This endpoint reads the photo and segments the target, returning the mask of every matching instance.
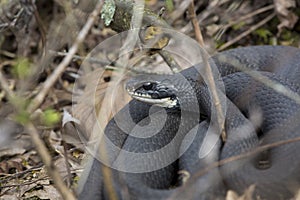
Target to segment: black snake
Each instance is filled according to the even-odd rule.
[[[300,50],[294,47],[274,46],[254,46],[225,51],[212,57],[209,62],[216,65],[220,75],[217,79],[217,83],[224,86],[225,93],[229,100],[225,100],[226,109],[225,126],[227,139],[224,143],[218,138],[219,134],[218,123],[213,115],[210,91],[199,73],[205,64],[194,66],[173,75],[141,75],[131,80],[126,87],[134,99],[115,116],[106,127],[105,134],[108,140],[121,149],[116,151],[108,148],[107,152],[110,164],[114,166],[133,170],[129,172],[121,172],[112,168],[108,183],[103,173],[104,165],[96,159],[91,160],[85,172],[86,176],[79,191],[79,199],[111,199],[115,196],[119,199],[223,199],[228,189],[242,193],[251,185],[255,186],[252,197],[256,199],[289,199],[298,191],[300,180],[300,156],[297,152],[300,148],[299,141],[277,146],[233,160],[223,165],[212,167],[200,176],[199,171],[203,170],[221,160],[228,159],[256,149],[261,146],[300,137],[300,106],[297,101],[299,92],[300,58]],[[205,140],[208,131],[216,139],[206,157],[199,157],[200,148]],[[127,160],[124,152],[132,152],[142,154],[142,158],[136,157]],[[142,168],[147,171],[139,173],[132,173]],[[163,151],[150,156],[146,153]],[[137,123],[141,129],[135,129]],[[268,87],[269,82],[273,88]]]

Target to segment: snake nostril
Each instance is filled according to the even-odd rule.
[[[151,90],[153,87],[153,83],[149,82],[147,82],[143,84],[143,89],[147,90]]]

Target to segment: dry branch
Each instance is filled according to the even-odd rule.
[[[197,40],[201,47],[202,45],[203,49],[205,44],[204,45],[203,37],[199,26],[198,24],[200,23],[198,23],[195,11],[194,1],[191,1],[191,3],[188,9],[190,16],[191,20],[195,33],[196,40]]]
[[[64,199],[72,200],[76,200],[74,194],[70,191],[69,190],[65,184],[61,176],[52,161],[52,159],[45,145],[41,139],[39,134],[37,130],[33,124],[29,122],[26,126],[37,151],[39,154],[46,168],[49,175],[53,180],[57,190],[58,190]]]
[[[221,134],[221,136],[224,143],[226,141],[225,122],[225,118],[219,96],[216,88],[216,84],[211,67],[208,61],[208,57],[207,55],[203,55],[205,67],[205,71],[207,76],[207,80],[208,80],[207,84],[211,92],[212,99],[217,111],[217,120]],[[204,47],[204,43],[201,31],[197,20],[194,6],[194,2],[192,1],[189,7],[189,11],[191,18],[192,24],[195,32],[196,38],[199,44],[203,49]]]
[[[116,8],[113,20],[109,26],[114,30],[118,32],[121,32],[129,30],[132,27],[131,22],[132,17],[133,13],[133,6],[134,4],[127,1],[121,1],[119,0],[115,2],[116,4]],[[166,28],[171,28],[171,26],[157,14],[147,9],[145,9],[143,15],[142,23],[142,27],[152,26],[156,26]]]
[[[271,14],[263,20],[255,25],[251,27],[246,31],[241,34],[232,40],[229,41],[225,43],[225,44],[218,48],[219,51],[221,51],[227,48],[235,43],[245,37],[251,33],[255,30],[262,26],[272,19],[277,14],[273,13]]]

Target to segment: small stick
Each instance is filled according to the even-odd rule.
[[[188,10],[192,24],[195,32],[195,36],[197,40],[200,45],[200,46],[204,47],[204,43],[202,34],[199,26],[198,23],[195,11],[194,2],[193,0],[192,0],[188,8]]]
[[[164,60],[168,65],[174,74],[175,73],[176,73],[180,71],[181,69],[177,62],[176,61],[173,57],[168,51],[161,50],[157,52],[159,53],[159,54]]]
[[[205,65],[205,69],[207,76],[208,83],[207,84],[212,94],[212,98],[215,106],[217,110],[217,119],[221,133],[221,137],[224,143],[226,141],[225,122],[221,104],[220,101],[216,88],[216,86],[211,67],[208,61],[207,55],[203,55]],[[203,37],[202,36],[200,28],[198,24],[194,8],[194,2],[192,1],[189,7],[189,12],[191,16],[193,27],[195,31],[196,38],[201,47],[204,47]]]
[[[207,84],[211,92],[212,99],[215,107],[216,107],[217,116],[217,120],[221,134],[222,141],[225,142],[227,137],[226,135],[225,126],[225,117],[223,113],[222,108],[221,102],[219,96],[217,92],[216,86],[211,67],[208,61],[207,55],[204,55],[205,73],[206,71],[207,76],[207,80],[208,80]]]
[[[220,51],[221,51],[227,48],[240,40],[248,35],[252,32],[260,27],[272,19],[272,18],[277,14],[273,13],[267,17],[263,20],[257,24],[251,27],[246,31],[241,34],[232,40],[229,41],[217,49]]]
[[[173,195],[168,198],[169,200],[174,199],[172,198],[181,192],[181,191],[186,189],[189,185],[194,183],[197,179],[197,178],[202,176],[206,174],[213,169],[227,164],[253,155],[257,153],[259,153],[272,148],[288,144],[298,142],[300,142],[300,137],[296,137],[296,138],[289,139],[276,142],[264,145],[252,150],[242,153],[238,155],[229,157],[221,160],[219,161],[214,162],[208,166],[193,175],[185,185],[177,190]]]
[[[262,83],[268,87],[281,94],[293,100],[300,105],[300,98],[299,94],[298,94],[289,88],[284,86],[284,85],[267,77],[263,75],[258,71],[256,71],[248,70],[247,67],[242,64],[237,60],[228,60],[224,57],[223,59],[222,57],[222,61],[227,62],[231,64],[237,69],[247,74],[253,78],[254,79]]]
[[[53,163],[52,159],[44,143],[40,138],[38,131],[32,123],[28,123],[27,125],[26,123],[26,127],[36,148],[36,149],[40,156],[46,168],[49,175],[53,180],[57,190],[59,191],[63,198],[63,199],[74,200],[76,199],[74,195],[68,188],[65,184],[60,174]]]
[[[247,19],[264,12],[268,11],[272,9],[274,9],[274,5],[268,5],[270,6],[266,6],[262,8],[256,10],[243,16],[238,19],[239,20],[232,21],[222,27],[221,28],[219,31],[224,32],[222,31],[230,27],[235,24],[237,24],[243,21],[247,20]]]

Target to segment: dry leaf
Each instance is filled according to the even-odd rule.
[[[285,27],[290,29],[294,27],[294,26],[297,22],[299,17],[292,12],[291,9],[296,7],[296,1],[294,0],[274,0],[275,9],[278,17],[281,22],[277,27],[280,35],[280,33]]]
[[[12,140],[12,138],[23,131],[23,126],[20,125],[11,120],[5,119],[1,120],[0,121],[0,149],[2,149],[2,147],[7,146]]]
[[[100,122],[101,127],[104,128],[108,120],[112,118],[113,114],[119,111],[125,104],[129,102],[130,97],[125,90],[123,86],[124,79],[119,81],[118,72],[115,73],[109,70],[98,69],[91,72],[80,78],[80,81],[84,90],[81,95],[74,99],[77,104],[73,106],[72,114],[75,118],[79,120],[86,133],[86,138],[91,139],[92,132],[96,125]]]
[[[17,137],[13,138],[13,140],[8,144],[4,146],[1,146],[0,151],[0,158],[3,156],[12,156],[25,153],[28,150],[33,148],[33,143],[32,145],[31,138],[26,134],[22,134]]]
[[[21,162],[13,161],[14,160],[10,160],[8,161],[4,161],[0,162],[0,173],[10,174],[12,171],[13,170],[17,172],[19,172],[23,171],[23,166]]]
[[[84,128],[84,127],[81,126],[81,122],[77,119],[72,116],[66,109],[64,109],[62,123],[62,129],[63,127],[62,136],[63,140],[67,143],[72,144],[77,147],[81,149],[84,147],[82,145],[88,140],[86,132]]]
[[[43,199],[49,199],[50,196],[51,198],[51,200],[62,200],[62,198],[53,185],[42,185],[41,188],[34,190],[34,187],[32,191],[27,192],[22,196],[27,199],[33,198],[31,199],[38,199],[36,198]]]
[[[238,196],[238,194],[237,193],[231,190],[228,191],[226,196],[226,200],[252,200],[252,196],[255,188],[255,185],[252,185],[248,187],[243,194],[244,195]]]
[[[239,198],[237,193],[231,190],[229,190],[228,192],[227,190],[226,199],[227,200],[238,200],[238,198]]]

